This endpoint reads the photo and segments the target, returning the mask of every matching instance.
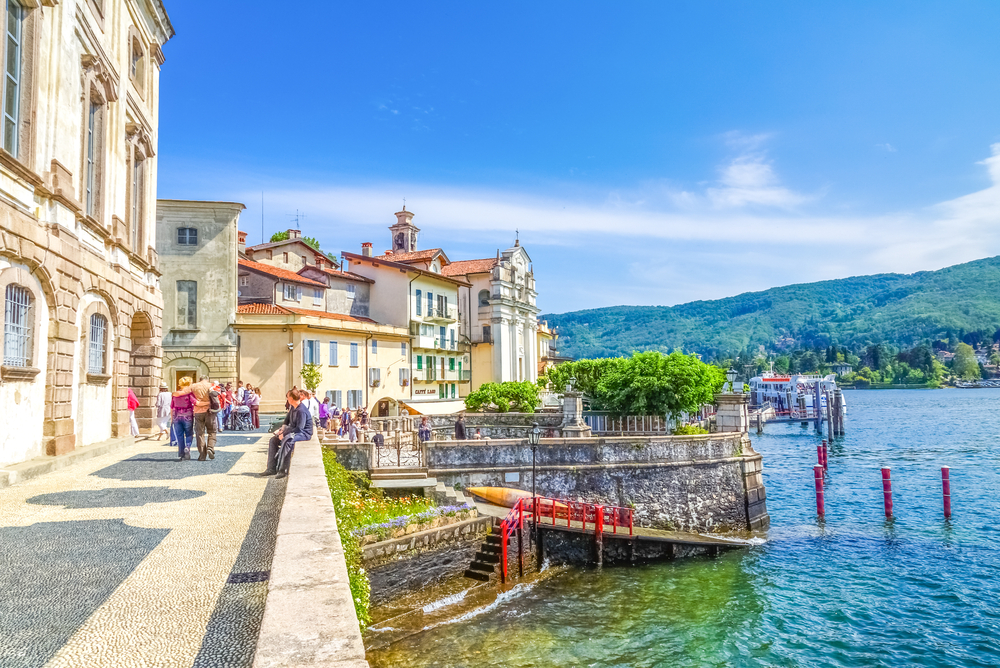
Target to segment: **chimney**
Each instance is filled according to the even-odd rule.
[[[295,239],[301,238],[301,231],[298,229],[288,229],[287,232],[290,240]]]
[[[317,253],[315,256],[315,266],[320,269],[323,269],[326,261],[326,257],[321,254]]]
[[[246,242],[247,232],[242,231],[238,231],[238,252],[241,254],[245,254],[246,250]]]
[[[362,242],[362,255],[366,257],[373,257],[373,244],[370,242]]]

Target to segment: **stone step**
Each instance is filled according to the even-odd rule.
[[[384,489],[429,488],[433,488],[437,481],[433,478],[384,478],[378,479],[372,478],[372,487]]]
[[[501,555],[497,552],[489,552],[489,553],[480,551],[475,554],[475,563],[490,564],[498,564],[501,560]]]
[[[501,537],[496,534],[491,534],[486,537],[485,544],[490,545],[494,545],[499,547],[501,544]]]
[[[470,579],[477,580],[483,582],[489,582],[491,577],[489,574],[469,569],[464,572],[464,577]]]

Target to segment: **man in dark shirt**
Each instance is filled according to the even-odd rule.
[[[268,476],[277,474],[275,478],[282,478],[287,476],[290,456],[296,442],[310,440],[313,434],[313,422],[310,414],[301,401],[301,396],[298,390],[292,389],[286,395],[290,407],[283,424],[270,439],[268,452],[267,469],[261,476]]]
[[[460,414],[454,426],[454,434],[455,440],[466,440],[466,435],[464,419],[464,414]]]

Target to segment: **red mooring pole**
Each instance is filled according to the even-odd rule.
[[[828,441],[824,439],[822,442],[822,463],[824,470],[828,470]]]
[[[890,519],[893,515],[893,509],[892,492],[890,474],[890,467],[883,467],[881,470],[883,486],[885,516]]]
[[[813,466],[814,470],[816,497],[817,515],[821,517],[825,516],[824,492],[823,473],[823,468],[821,465]]]
[[[951,509],[950,478],[950,468],[947,466],[943,466],[941,470],[943,493],[943,500],[944,514],[945,518],[950,518],[952,513]]]
[[[824,461],[823,456],[823,445],[817,445],[817,464],[825,469]]]

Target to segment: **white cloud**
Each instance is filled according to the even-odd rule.
[[[639,184],[631,189],[572,195],[554,188],[550,196],[498,189],[452,187],[412,183],[321,186],[289,184],[282,188],[267,187],[267,208],[269,212],[305,210],[310,231],[326,248],[354,250],[364,241],[388,243],[388,227],[404,196],[423,232],[423,246],[444,245],[455,258],[490,255],[511,242],[517,228],[545,280],[541,306],[550,312],[622,303],[668,304],[715,297],[792,283],[890,271],[914,272],[1000,254],[1000,143],[982,163],[992,182],[987,188],[929,207],[876,214],[846,214],[819,195],[804,195],[784,185],[764,151],[767,135],[725,137],[726,144],[741,151],[720,166],[717,181],[694,188],[663,180]],[[255,230],[261,188],[250,186],[247,192],[233,194],[249,204],[244,229]],[[270,224],[267,232],[284,226]]]

